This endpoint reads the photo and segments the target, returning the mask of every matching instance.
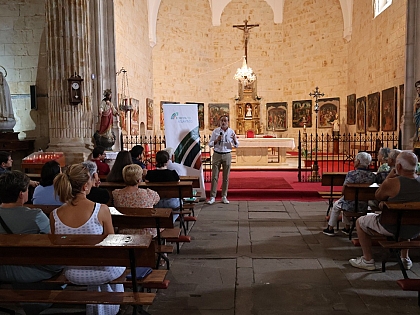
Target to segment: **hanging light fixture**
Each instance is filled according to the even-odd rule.
[[[117,75],[121,74],[122,72],[122,81],[121,98],[119,104],[119,109],[125,112],[133,110],[132,109],[132,105],[131,107],[129,92],[128,79],[127,70],[125,70],[123,66],[117,73]]]
[[[251,68],[247,66],[246,58],[247,57],[243,56],[243,60],[242,67],[237,69],[237,71],[235,75],[234,74],[234,79],[240,82],[245,85],[247,85],[255,81],[256,80],[256,76],[252,69],[253,68]]]

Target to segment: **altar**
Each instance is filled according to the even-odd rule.
[[[236,150],[236,164],[246,166],[273,166],[273,162],[269,160],[269,153],[275,151],[278,155],[278,164],[286,164],[286,148],[293,149],[295,148],[295,143],[294,138],[263,138],[258,137],[256,138],[238,138],[239,146]]]

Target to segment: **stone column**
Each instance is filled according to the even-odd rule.
[[[113,20],[113,0],[46,0],[46,6],[48,75],[48,101],[49,123],[49,151],[63,151],[66,156],[66,163],[70,164],[86,160],[93,147],[92,137],[95,131],[98,114],[98,105],[102,97],[102,90],[110,87],[116,95],[115,74],[115,49],[109,45],[114,43]],[[70,105],[69,96],[68,78],[76,73],[83,78],[83,103],[78,105]],[[104,40],[104,33],[113,40]],[[112,32],[108,32],[111,24]]]
[[[420,3],[416,0],[408,0],[407,2],[406,47],[406,68],[404,104],[404,113],[401,124],[402,136],[402,149],[412,149],[413,143],[413,137],[415,133],[415,125],[413,121],[413,105],[416,95],[416,91],[414,85],[417,80],[420,80],[420,20],[416,17],[420,16]]]

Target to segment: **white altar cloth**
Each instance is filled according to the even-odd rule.
[[[241,147],[245,148],[256,147],[267,147],[265,148],[272,147],[289,148],[294,149],[295,147],[295,143],[294,138],[238,138],[239,144],[239,148]]]

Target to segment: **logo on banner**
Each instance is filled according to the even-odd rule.
[[[180,123],[193,123],[192,117],[190,116],[179,116],[178,112],[174,112],[171,116],[171,120],[176,120]]]

